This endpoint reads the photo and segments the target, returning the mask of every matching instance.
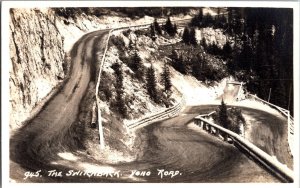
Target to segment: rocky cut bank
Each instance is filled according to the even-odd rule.
[[[10,9],[9,31],[10,29],[9,44],[10,53],[9,72],[10,116],[10,129],[13,130],[21,126],[24,121],[34,113],[34,109],[38,108],[42,100],[64,80],[66,73],[64,62],[65,55],[63,48],[63,38],[55,24],[56,18],[53,12],[48,9],[43,10],[41,9]]]

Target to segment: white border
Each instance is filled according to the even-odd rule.
[[[295,133],[299,134],[299,2],[283,2],[257,1],[249,2],[235,1],[215,1],[211,2],[207,1],[150,1],[100,1],[97,2],[93,1],[24,1],[6,1],[8,2],[2,2],[1,18],[2,24],[1,59],[2,64],[1,73],[2,95],[2,142],[2,179],[3,187],[37,187],[42,186],[51,187],[56,186],[60,187],[71,186],[80,187],[83,185],[78,183],[58,184],[54,184],[50,183],[46,184],[9,184],[9,146],[9,112],[8,108],[9,104],[9,71],[8,66],[9,58],[9,37],[9,8],[31,8],[54,7],[134,7],[153,7],[157,6],[180,7],[255,7],[292,8],[294,9],[294,89],[295,93],[294,97],[295,113]],[[295,137],[296,151],[297,155],[294,161],[295,169],[295,183],[291,184],[253,184],[249,183],[243,184],[209,184],[205,183],[199,184],[183,184],[179,183],[167,184],[142,184],[142,186],[166,186],[179,187],[177,186],[208,187],[221,186],[225,188],[230,187],[230,188],[243,186],[250,187],[286,187],[299,187],[299,136]],[[93,187],[105,186],[109,187],[121,185],[121,186],[130,187],[141,186],[141,184],[124,184],[100,183],[87,184]]]

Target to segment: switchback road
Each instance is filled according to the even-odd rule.
[[[85,93],[91,78],[90,74],[91,70],[94,43],[105,44],[108,31],[97,31],[83,36],[74,46],[71,53],[72,66],[70,77],[62,89],[43,109],[36,117],[12,136],[10,142],[10,177],[17,182],[279,182],[274,176],[254,162],[232,145],[201,131],[191,123],[194,117],[202,113],[208,113],[217,107],[213,105],[189,107],[178,116],[165,121],[158,122],[140,129],[136,133],[140,140],[139,147],[139,157],[133,162],[114,164],[103,164],[87,156],[77,154],[82,149],[74,143],[74,135],[72,124],[76,121],[80,102]],[[77,176],[50,177],[47,172],[54,169],[67,173],[69,169],[80,170],[90,170],[95,167],[102,169],[109,169],[120,170],[122,173],[121,177],[99,177]],[[158,170],[179,171],[178,176],[171,178],[158,176]],[[150,175],[146,177],[130,176],[132,170],[140,170],[151,171]],[[25,172],[35,172],[41,170],[38,177],[24,178]],[[72,158],[62,158],[59,152],[69,153]],[[261,118],[260,111],[251,110],[257,118]],[[250,111],[245,108],[245,112]],[[273,125],[272,129],[277,129]]]
[[[93,55],[93,46],[95,41],[102,45],[103,51],[105,47],[105,42],[108,36],[108,30],[101,30],[84,35],[82,38],[75,43],[71,52],[71,67],[72,65],[70,76],[61,91],[48,102],[37,116],[26,125],[16,132],[10,141],[10,157],[13,162],[11,170],[11,177],[18,176],[23,171],[15,171],[14,165],[17,169],[19,165],[25,169],[36,169],[45,165],[51,158],[55,158],[56,152],[67,149],[73,145],[69,142],[72,138],[71,125],[76,121],[80,102],[85,93],[91,78],[91,71]]]

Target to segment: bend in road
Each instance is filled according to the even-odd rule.
[[[141,137],[140,154],[138,160],[130,163],[116,164],[108,164],[117,169],[123,170],[125,174],[130,174],[130,169],[147,169],[153,171],[152,176],[145,178],[139,178],[135,180],[128,178],[123,179],[103,178],[73,177],[56,179],[48,177],[37,181],[48,182],[133,182],[137,181],[160,182],[264,182],[266,181],[275,182],[279,181],[248,158],[234,147],[200,131],[189,123],[201,112],[207,112],[216,107],[213,105],[194,108],[189,108],[179,116],[168,120],[153,124],[139,130],[136,134]],[[98,31],[83,36],[74,46],[71,52],[72,66],[70,78],[62,89],[44,108],[35,118],[13,135],[10,141],[10,157],[14,164],[11,173],[11,177],[17,179],[23,177],[21,169],[30,170],[35,171],[39,169],[49,169],[58,168],[62,169],[71,168],[74,162],[66,164],[54,165],[48,162],[57,160],[57,151],[71,150],[78,147],[71,142],[73,133],[69,131],[77,117],[79,104],[86,91],[90,79],[92,52],[93,43],[99,38],[103,45],[108,31]],[[158,169],[181,170],[183,174],[173,179],[163,179],[153,173]],[[82,160],[101,165],[100,162],[89,159],[87,157]],[[19,173],[15,174],[16,168]]]
[[[100,40],[100,44],[105,45],[108,30],[103,30],[90,33],[83,36],[79,41],[75,43],[71,52],[71,70],[69,78],[59,93],[50,100],[36,117],[29,122],[11,137],[10,142],[10,156],[11,160],[20,165],[26,169],[36,170],[36,167],[43,167],[51,158],[55,158],[56,151],[66,149],[69,147],[74,147],[74,143],[72,143],[66,135],[69,134],[70,127],[77,118],[78,110],[81,100],[85,93],[90,80],[90,74],[92,54],[92,48],[95,41]],[[14,176],[15,172],[11,171],[11,175]]]

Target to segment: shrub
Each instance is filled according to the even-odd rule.
[[[244,126],[246,122],[242,114],[242,113],[241,109],[233,107],[232,109],[227,109],[227,108],[226,104],[225,104],[222,99],[222,102],[218,109],[215,111],[218,113],[216,113],[212,116],[214,121],[218,124],[238,134],[242,134],[241,130],[240,129],[240,125],[242,125]]]
[[[124,36],[129,37],[129,35],[131,31],[132,30],[128,29],[122,32]]]
[[[113,84],[113,79],[111,75],[106,73],[104,70],[102,73],[101,81],[100,82],[99,91],[100,99],[102,99],[104,101],[110,101],[112,97],[113,93],[112,95],[112,87],[111,87]]]
[[[134,32],[137,36],[146,35],[149,33],[145,30],[143,30],[137,29],[139,30],[135,30]]]
[[[125,43],[122,37],[113,35],[112,37],[111,35],[109,42],[111,47],[111,45],[112,45],[116,46],[118,50],[123,51],[125,48]]]

